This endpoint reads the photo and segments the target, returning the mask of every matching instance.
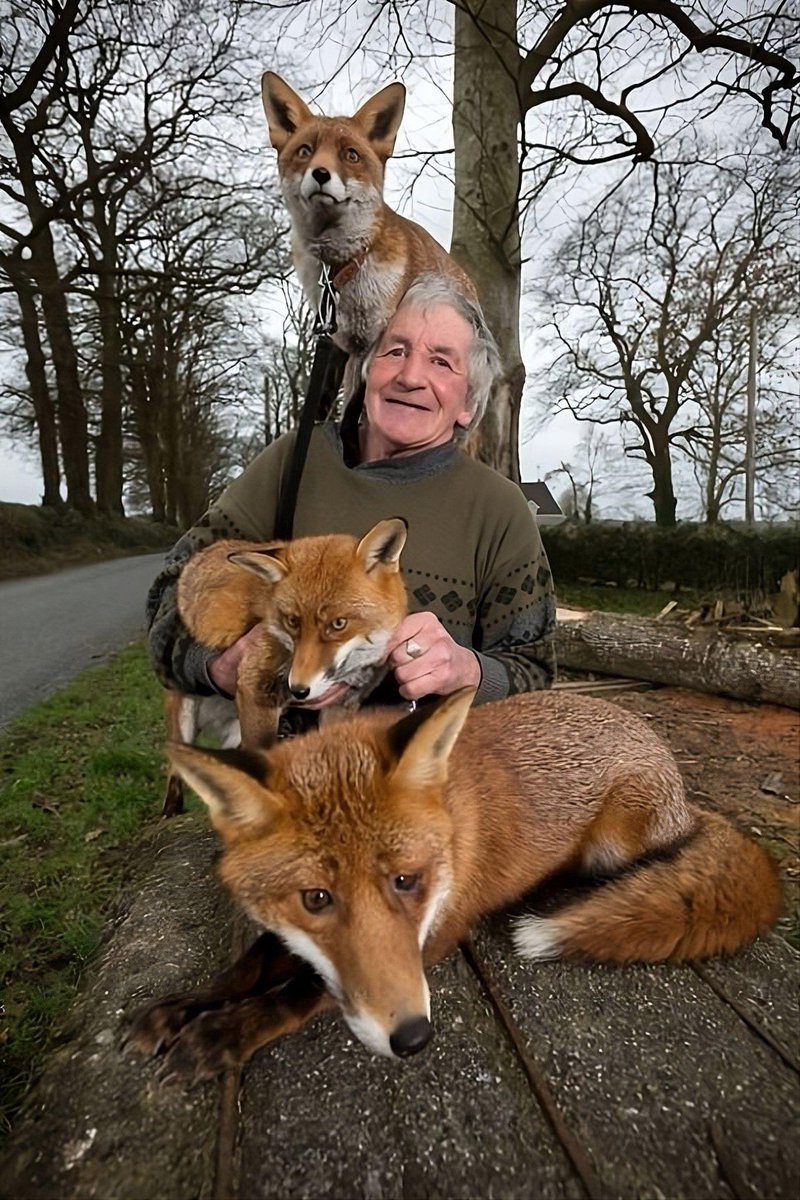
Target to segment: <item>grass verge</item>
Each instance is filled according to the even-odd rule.
[[[681,609],[693,609],[699,607],[701,600],[708,600],[710,593],[694,589],[682,590],[676,594],[673,590],[653,590],[561,583],[557,582],[557,603],[562,607],[647,616],[656,616],[671,600],[676,600]]]
[[[97,949],[106,920],[125,878],[132,840],[159,815],[163,780],[161,747],[164,737],[160,691],[140,643],[124,650],[102,666],[89,669],[60,692],[16,720],[0,741],[0,964],[5,1020],[0,1032],[0,1058],[4,1059],[0,1089],[0,1133],[4,1133],[30,1082],[58,1038],[60,1027],[77,990],[84,966]]]

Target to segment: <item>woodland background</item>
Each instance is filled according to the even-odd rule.
[[[410,89],[405,131],[388,171],[388,199],[447,242],[452,208],[452,249],[476,281],[507,370],[482,431],[481,457],[519,479],[519,443],[557,446],[540,469],[576,520],[649,514],[662,527],[686,518],[712,523],[742,516],[747,460],[746,397],[750,362],[757,364],[754,518],[776,521],[796,516],[798,499],[798,239],[797,72],[800,14],[793,3],[574,0],[567,4],[506,0],[233,0],[221,7],[201,0],[7,0],[2,5],[0,115],[3,131],[0,195],[0,426],[21,452],[38,457],[44,505],[85,513],[150,513],[157,521],[186,526],[261,447],[296,421],[311,359],[311,318],[292,277],[284,212],[258,94],[259,75],[269,66],[325,111],[349,111],[393,77]]]

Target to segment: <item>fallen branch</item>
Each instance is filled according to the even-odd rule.
[[[743,700],[777,704],[800,709],[800,655],[794,650],[778,650],[752,639],[742,641],[716,629],[688,629],[684,626],[642,618],[596,612],[581,620],[559,623],[555,637],[557,658],[560,665],[573,670],[589,671],[684,687]]]

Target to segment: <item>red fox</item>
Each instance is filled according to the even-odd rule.
[[[360,540],[348,535],[328,535],[260,545],[243,541],[219,540],[193,557],[179,575],[177,608],[190,634],[203,645],[222,652],[252,628],[255,632],[239,665],[235,706],[221,697],[200,698],[167,693],[167,722],[170,738],[192,744],[201,728],[212,728],[221,735],[224,746],[266,747],[275,738],[282,709],[294,702],[311,707],[337,685],[342,693],[336,707],[354,709],[382,678],[388,640],[407,612],[407,598],[398,563],[406,538],[406,523],[397,517],[379,523]],[[182,810],[182,791],[178,776],[170,775],[164,809],[166,816]],[[326,718],[336,711],[326,708]]]
[[[224,844],[219,875],[240,904],[267,931],[241,960],[207,989],[158,1002],[135,1020],[130,1041],[148,1053],[168,1049],[168,1069],[208,1076],[300,1025],[332,1002],[338,1003],[351,1030],[373,1052],[401,1057],[421,1050],[432,1034],[424,966],[450,954],[480,916],[508,906],[560,872],[576,871],[594,879],[589,889],[550,915],[524,915],[514,926],[513,941],[520,955],[534,959],[578,956],[616,962],[696,959],[735,951],[774,923],[781,903],[774,865],[764,851],[718,815],[690,807],[672,752],[643,721],[609,702],[578,695],[533,692],[470,710],[473,689],[463,689],[425,710],[398,719],[387,712],[353,715],[347,723],[277,744],[265,753],[213,752],[177,745],[169,748],[174,767],[205,801]]]
[[[321,263],[330,267],[338,294],[336,344],[350,355],[363,355],[380,336],[406,290],[421,273],[431,271],[453,277],[468,297],[477,297],[471,279],[422,227],[392,211],[383,200],[384,168],[393,151],[404,108],[405,90],[401,83],[389,84],[364,104],[352,118],[315,116],[297,93],[270,70],[262,77],[262,97],[272,145],[278,153],[278,168],[284,198],[291,218],[294,261],[306,296],[316,308]]]

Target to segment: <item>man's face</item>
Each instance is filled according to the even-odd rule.
[[[433,447],[450,441],[457,426],[468,427],[472,415],[467,406],[468,376],[468,357],[474,334],[468,322],[449,306],[437,305],[424,309],[408,305],[399,309],[389,323],[370,367],[366,382],[365,405],[367,422],[363,456],[368,461]]]

